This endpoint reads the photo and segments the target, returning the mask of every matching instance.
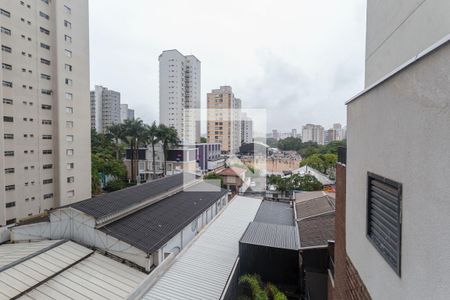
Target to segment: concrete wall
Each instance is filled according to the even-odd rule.
[[[420,52],[426,49],[450,33],[450,19],[449,15],[450,7],[450,1],[446,0],[367,0],[367,32],[366,55],[366,87],[371,85],[385,75],[415,56]]]
[[[361,277],[373,299],[447,299],[450,294],[450,262],[448,255],[450,244],[448,233],[450,226],[450,186],[448,177],[450,166],[450,86],[449,82],[450,68],[450,45],[449,42],[348,104],[348,136],[346,226],[347,253]],[[401,278],[395,273],[366,237],[366,207],[367,175],[368,171],[387,177],[403,184]],[[431,3],[442,3],[445,7],[443,1],[427,1]],[[435,14],[440,15],[440,9]]]

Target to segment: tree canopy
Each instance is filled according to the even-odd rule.
[[[298,174],[294,174],[288,177],[283,177],[275,175],[268,176],[267,181],[268,185],[274,185],[278,191],[285,192],[290,192],[295,190],[308,191],[319,191],[323,189],[323,185],[312,175],[306,175],[302,176]]]

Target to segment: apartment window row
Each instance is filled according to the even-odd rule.
[[[42,104],[41,107],[43,110],[51,110],[52,108],[52,106],[50,105]]]
[[[52,125],[52,121],[50,120],[42,120],[42,125]]]
[[[71,22],[70,22],[66,20],[64,20],[64,26],[69,29],[73,28],[72,27],[72,26]]]
[[[14,157],[15,153],[14,151],[4,151],[4,156],[7,157]]]
[[[49,184],[53,183],[53,179],[47,179],[43,180],[43,182],[44,186],[45,184]]]
[[[5,186],[5,191],[10,191],[15,190],[15,185],[9,185]]]
[[[48,5],[50,4],[50,0],[41,0],[42,2]]]
[[[67,183],[74,183],[75,181],[75,177],[72,176],[67,178]]]
[[[16,206],[16,202],[7,202],[5,205],[6,209],[7,208],[15,207]]]
[[[72,86],[73,84],[73,80],[68,78],[65,79],[65,84],[69,86]]]
[[[10,116],[4,116],[3,119],[4,122],[14,122],[14,117]]]
[[[9,18],[11,17],[11,13],[10,12],[3,9],[0,9],[0,14]]]
[[[15,173],[15,169],[13,168],[6,168],[5,170],[5,174],[14,174]]]
[[[2,69],[8,70],[12,70],[12,65],[4,63],[2,63]]]
[[[3,86],[12,88],[13,87],[13,83],[12,82],[3,80],[2,83]]]
[[[52,154],[52,150],[43,150],[43,155],[51,155]]]
[[[48,193],[50,194],[44,194],[43,199],[50,199],[54,197],[54,194],[52,193]]]
[[[50,46],[46,44],[41,42],[40,45],[41,48],[48,50],[50,50]]]
[[[31,21],[26,21],[27,25],[31,25]],[[21,18],[21,22],[25,23],[25,19],[23,18]]]
[[[20,1],[20,4],[23,6],[25,6],[25,2],[24,1]],[[27,4],[26,7],[30,9],[31,7],[31,5]]]
[[[46,34],[46,35],[50,35],[50,31],[49,30],[42,27],[40,27],[40,32]]]
[[[42,63],[46,65],[51,65],[51,61],[43,58],[40,59],[41,63]]]
[[[43,135],[42,138],[44,140],[52,140],[52,135]]]
[[[44,166],[43,164],[43,169],[52,169],[53,167],[53,165],[51,164],[45,164]]]
[[[48,95],[52,95],[53,91],[52,93],[52,90],[42,89],[41,92],[41,94]]]
[[[9,139],[10,140],[14,139],[14,134],[4,134],[4,139]]]
[[[51,19],[50,18],[50,16],[45,13],[41,11],[39,13],[40,16],[47,20]]]
[[[32,38],[30,37],[27,38],[26,36],[22,34],[21,37],[22,39],[26,39],[31,42],[32,40]]]
[[[8,53],[12,53],[12,48],[4,45],[1,46],[2,51]]]
[[[11,36],[11,30],[7,28],[3,27],[0,27],[0,28],[1,33],[3,33],[7,35]]]
[[[50,80],[51,80],[51,76],[46,74],[41,73],[43,74],[41,74],[41,79]]]

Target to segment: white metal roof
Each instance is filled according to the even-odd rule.
[[[16,297],[24,299],[123,299],[145,278],[146,274],[111,259],[73,242],[69,241],[50,244],[32,253],[6,265],[0,273],[0,300]],[[15,244],[19,252],[23,252],[27,249],[38,249],[39,243],[23,243]],[[0,251],[10,250],[12,245],[1,245]]]
[[[31,243],[27,243],[5,244],[0,247],[0,269],[5,266],[20,259],[27,257],[52,245],[60,241],[56,240],[47,240]]]
[[[173,300],[209,299],[207,300],[220,299],[238,255],[239,240],[248,225],[254,218],[261,203],[259,199],[238,196],[231,202],[227,208],[190,246],[180,253],[171,267],[156,283],[143,299],[150,300],[162,299]]]

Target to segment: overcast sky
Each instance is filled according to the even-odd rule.
[[[202,61],[202,105],[206,106],[206,92],[223,85],[231,85],[236,96],[242,99],[243,107],[268,109],[268,130],[276,128],[282,131],[289,131],[293,128],[300,129],[305,123],[317,123],[329,128],[335,122],[346,123],[345,101],[363,89],[364,73],[365,1],[359,0],[226,0],[126,0],[90,0],[91,68],[91,86],[98,84],[121,92],[121,103],[127,103],[136,110],[136,115],[148,123],[158,119],[158,56],[163,50],[176,48],[184,54],[193,54]]]

